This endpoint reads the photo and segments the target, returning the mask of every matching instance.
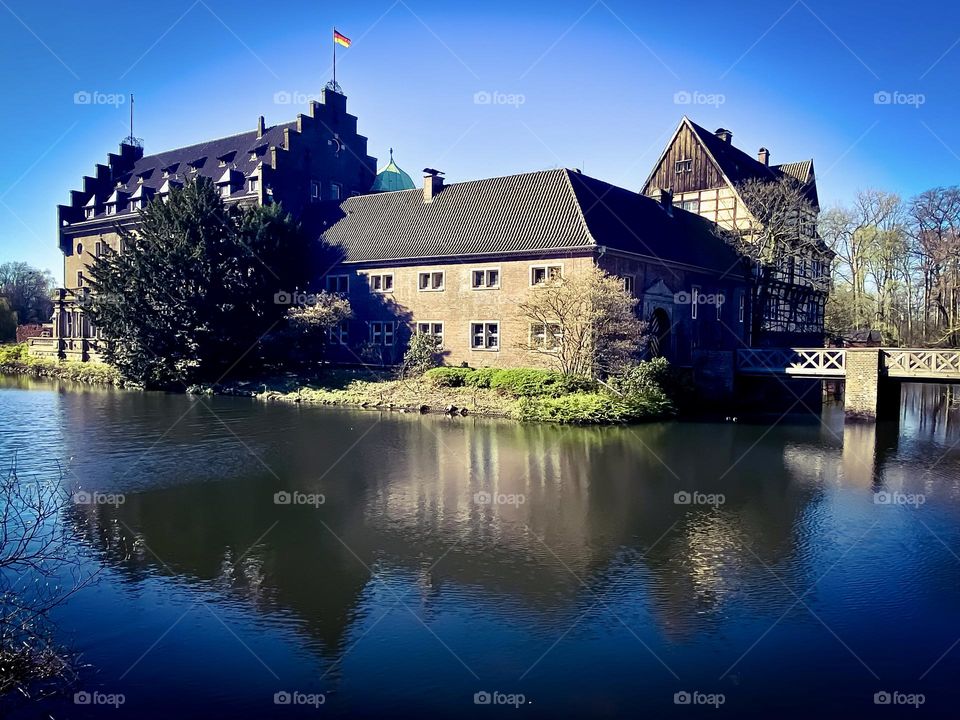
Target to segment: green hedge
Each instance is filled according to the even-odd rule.
[[[490,388],[514,397],[534,397],[547,396],[556,397],[575,392],[594,390],[595,385],[590,379],[565,375],[555,371],[539,369],[511,369],[443,367],[431,369],[423,376],[438,387],[463,387]]]
[[[661,394],[654,394],[650,396],[633,396],[621,398],[605,392],[576,392],[559,397],[540,397],[524,398],[520,401],[517,418],[521,420],[554,422],[569,424],[610,424],[641,420],[649,420],[672,415],[672,404]]]
[[[439,387],[461,387],[465,385],[466,379],[476,371],[471,368],[449,367],[439,367],[427,371],[423,376],[434,384]]]
[[[123,385],[119,370],[103,363],[91,362],[63,361],[31,356],[25,343],[0,346],[0,373],[11,374],[22,374],[60,379],[92,384]]]

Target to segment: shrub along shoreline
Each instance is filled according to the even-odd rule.
[[[662,360],[641,363],[624,374],[605,382],[538,369],[509,369],[437,367],[415,377],[401,379],[369,370],[327,369],[319,378],[309,379],[292,373],[255,380],[191,386],[185,389],[190,394],[247,396],[264,402],[283,402],[424,413],[468,414],[528,421],[574,424],[615,424],[663,419],[675,415],[675,407],[669,395],[669,366]],[[0,374],[21,374],[102,385],[125,386],[117,369],[104,364],[41,359],[27,355],[26,344],[0,346]]]

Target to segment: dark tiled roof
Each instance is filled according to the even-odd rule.
[[[163,170],[169,170],[170,178],[181,182],[198,177],[205,177],[215,182],[223,176],[225,169],[220,166],[219,158],[231,158],[226,167],[235,167],[245,177],[256,169],[260,162],[269,163],[269,156],[262,153],[270,146],[282,146],[284,129],[296,129],[296,120],[266,129],[263,136],[258,139],[256,130],[216,139],[143,157],[136,161],[132,169],[117,179],[121,185],[120,190],[128,195],[135,192],[142,176],[144,187],[155,192],[164,184]],[[106,198],[98,198],[97,217],[104,214],[103,202]],[[261,154],[256,161],[250,161],[250,154],[259,147]],[[196,172],[190,171],[193,166],[198,168]],[[241,188],[237,194],[242,194],[245,190]]]
[[[789,177],[805,185],[808,197],[814,204],[818,204],[815,180],[813,176],[813,160],[768,166],[711,132],[688,119],[691,127],[719,165],[721,170],[734,185],[738,185],[749,180],[764,180],[771,181]]]
[[[420,189],[352,197],[341,204],[340,219],[324,233],[327,240],[342,247],[347,261],[450,258],[463,256],[546,250],[575,250],[602,246],[656,258],[726,271],[738,263],[734,252],[712,233],[710,221],[675,208],[670,215],[653,199],[567,169],[556,169],[447,185],[430,203],[425,203]]]

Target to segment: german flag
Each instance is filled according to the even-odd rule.
[[[335,28],[333,36],[334,42],[344,47],[350,47],[351,43],[350,39],[336,30]]]

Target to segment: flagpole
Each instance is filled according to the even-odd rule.
[[[336,33],[336,29],[334,26],[333,43],[333,83],[334,91],[336,88]]]

